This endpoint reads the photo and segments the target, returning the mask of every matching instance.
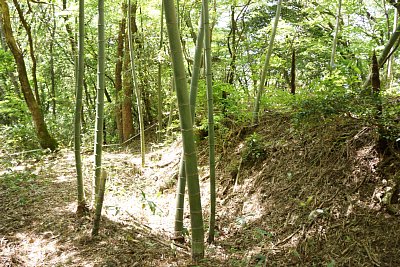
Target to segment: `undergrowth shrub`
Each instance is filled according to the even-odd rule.
[[[23,99],[18,98],[15,94],[6,94],[0,102],[0,124],[9,125],[22,124],[29,120],[29,113],[25,103]]]
[[[254,132],[245,139],[245,147],[243,151],[242,157],[245,162],[249,162],[260,161],[266,158],[266,150],[264,145],[264,141],[263,137],[259,134],[255,132]]]
[[[33,126],[31,122],[24,124],[16,124],[12,126],[0,125],[0,141],[2,144],[2,148],[3,148],[9,151],[14,151],[29,150],[39,148],[39,144],[37,140]]]
[[[382,137],[390,141],[398,143],[400,142],[400,99],[386,96],[382,99],[383,109],[382,116],[380,122],[384,130]]]

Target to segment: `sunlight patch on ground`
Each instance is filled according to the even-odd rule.
[[[7,259],[13,267],[12,263],[20,266],[24,266],[28,267],[32,266],[55,266],[61,264],[68,264],[75,253],[67,250],[64,248],[58,245],[57,236],[54,236],[51,232],[47,232],[40,235],[31,233],[17,233],[15,236],[15,242],[11,242],[3,238],[1,243],[1,251],[0,255],[2,258],[2,262],[8,262],[3,259]],[[19,254],[15,254],[17,250]]]
[[[55,180],[52,181],[55,183],[61,183],[70,182],[74,177],[71,175],[62,175],[64,174],[57,176]]]

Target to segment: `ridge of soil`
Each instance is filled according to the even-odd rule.
[[[400,226],[395,197],[385,202],[389,192],[394,193],[400,162],[397,151],[383,156],[376,151],[377,136],[375,128],[350,117],[337,117],[296,128],[289,116],[281,113],[267,113],[256,128],[231,125],[228,135],[219,139],[217,170],[218,186],[216,243],[206,247],[206,259],[196,266],[400,266]],[[175,186],[182,143],[177,141],[167,146],[153,147],[147,155],[147,165],[142,169],[140,156],[126,151],[105,151],[103,163],[108,174],[107,187],[99,237],[92,239],[90,235],[92,224],[91,216],[76,218],[76,183],[73,151],[66,149],[51,154],[11,155],[6,151],[0,151],[0,266],[191,266],[189,243],[185,243],[182,247],[171,247],[175,202]],[[208,173],[205,141],[200,141],[200,175],[206,230],[208,219]],[[93,156],[84,154],[86,190],[90,193]],[[188,212],[184,224],[190,229]]]

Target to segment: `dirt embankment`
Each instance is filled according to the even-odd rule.
[[[207,247],[205,260],[198,266],[400,266],[400,227],[394,182],[399,173],[399,157],[395,149],[383,156],[376,152],[377,133],[376,128],[364,125],[361,121],[347,117],[339,117],[309,125],[295,125],[289,116],[272,112],[263,117],[258,127],[231,127],[228,134],[217,140],[218,158],[217,168],[218,190],[216,243]],[[95,239],[89,238],[93,219],[89,216],[79,219],[75,215],[76,184],[73,152],[65,149],[55,154],[45,154],[34,156],[10,156],[4,151],[0,163],[0,266],[191,266],[188,244],[181,248],[171,248],[175,201],[175,183],[181,149],[179,141],[171,145],[152,149],[147,156],[147,166],[141,169],[139,156],[126,151],[104,152],[104,163],[109,175],[102,222],[99,237]],[[200,171],[205,223],[208,223],[208,182],[206,142],[200,142]],[[86,191],[91,192],[92,155],[84,156]],[[185,214],[185,226],[190,229],[188,213]]]
[[[232,266],[400,266],[400,259],[397,255],[400,250],[400,230],[395,183],[400,171],[400,158],[398,152],[392,147],[383,155],[376,152],[377,136],[377,129],[365,125],[357,119],[346,117],[339,117],[309,125],[294,125],[289,116],[275,113],[265,115],[258,127],[251,129],[239,128],[232,136],[233,141],[223,149],[225,159],[221,164],[222,176],[220,225],[222,243],[235,252]]]

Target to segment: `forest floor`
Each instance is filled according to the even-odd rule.
[[[217,173],[218,183],[216,243],[206,247],[206,259],[195,266],[400,266],[400,222],[395,178],[399,175],[400,161],[396,150],[384,156],[376,151],[376,129],[353,118],[341,116],[320,121],[313,125],[296,127],[288,115],[273,113],[265,115],[258,127],[240,127],[232,124],[217,143]],[[103,163],[108,174],[104,207],[99,236],[91,239],[92,219],[90,215],[76,218],[76,187],[74,157],[72,149],[62,149],[56,153],[15,154],[0,149],[0,266],[191,266],[189,243],[176,247],[172,246],[175,200],[175,186],[182,143],[176,141],[167,145],[151,146],[146,157],[146,167],[141,167],[140,156],[129,151],[105,149]],[[206,140],[199,141],[201,186],[205,223],[208,224],[208,177]],[[88,148],[84,153],[84,175],[89,196],[93,172],[93,156]],[[184,224],[190,229],[187,212]]]

